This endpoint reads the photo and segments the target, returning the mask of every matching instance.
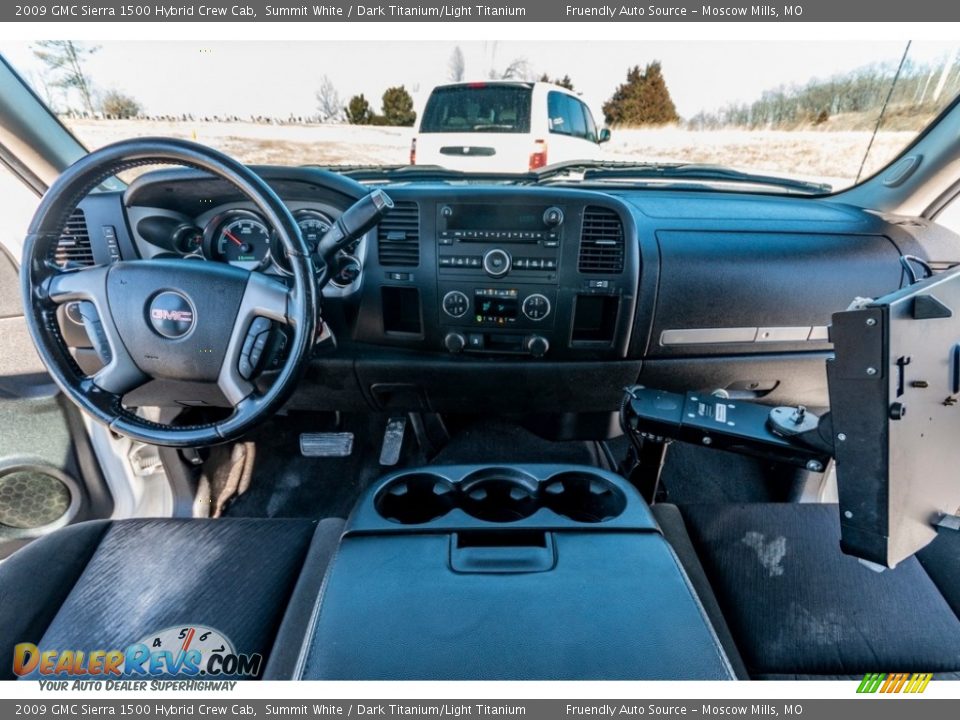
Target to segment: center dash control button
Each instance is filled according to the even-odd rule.
[[[482,350],[484,347],[484,338],[483,334],[476,333],[472,333],[468,335],[468,345],[469,349],[474,350]]]

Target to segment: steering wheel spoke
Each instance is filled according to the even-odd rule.
[[[76,303],[85,331],[103,367],[93,375],[92,380],[97,387],[109,393],[120,396],[140,386],[149,379],[137,366],[124,345],[110,311],[106,287],[110,266],[97,266],[91,268],[57,273],[51,276],[44,285],[46,297],[55,304]]]
[[[284,283],[257,273],[250,273],[240,305],[217,382],[218,386],[228,401],[240,410],[241,403],[252,395],[255,389],[251,379],[262,352],[268,341],[273,321],[290,325],[288,310],[291,292]]]
[[[41,291],[43,296],[58,305],[73,301],[87,300],[93,302],[101,308],[105,305],[106,291],[106,282],[109,266],[105,265],[76,270],[58,272],[51,275],[43,285]]]

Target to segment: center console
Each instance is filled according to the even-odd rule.
[[[573,192],[526,192],[521,203],[516,193],[460,190],[407,201],[403,188],[390,189],[397,207],[380,225],[376,257],[367,257],[362,314],[375,313],[381,320],[380,326],[361,316],[356,339],[446,353],[557,359],[594,359],[625,357],[634,316],[640,264],[638,241],[630,212],[616,200]]]
[[[482,203],[448,203],[438,207],[437,230],[437,260],[441,305],[440,324],[445,330],[444,345],[450,352],[523,352],[542,358],[558,340],[556,336],[559,270],[564,236],[569,236],[564,225],[564,208],[557,205],[501,205]]]
[[[636,490],[620,477],[591,467],[552,465],[500,467],[466,466],[434,467],[396,473],[375,484],[359,502],[349,521],[324,582],[298,665],[304,679],[733,679],[732,669],[678,561]]]

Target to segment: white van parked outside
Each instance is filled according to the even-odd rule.
[[[554,163],[573,160],[595,160],[601,157],[601,145],[611,136],[607,129],[598,130],[590,109],[575,93],[554,84],[543,82],[486,81],[460,83],[438,86],[433,89],[420,116],[416,133],[411,143],[410,164],[437,165],[450,169],[474,172],[526,172]]]

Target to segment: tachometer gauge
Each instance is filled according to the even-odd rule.
[[[270,230],[263,220],[255,213],[243,210],[233,210],[214,218],[208,226],[208,237],[207,248],[208,256],[215,260],[226,262],[250,269],[260,268],[269,258],[271,247]]]
[[[293,213],[304,240],[311,253],[315,251],[320,241],[333,224],[328,217],[317,211],[304,209]],[[273,243],[271,252],[273,260],[282,271],[290,273],[290,266],[286,254],[279,241],[278,235],[274,232],[272,236]]]

